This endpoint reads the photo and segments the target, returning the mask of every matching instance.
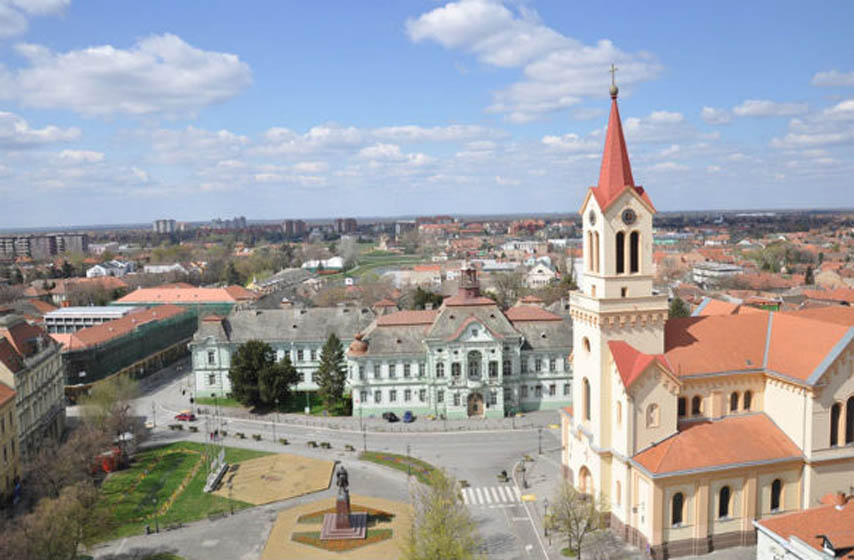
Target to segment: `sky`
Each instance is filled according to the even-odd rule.
[[[288,2],[277,1],[171,0],[0,0],[0,229],[145,222],[159,218],[194,221],[243,215],[250,219],[391,216],[401,215],[575,212],[598,174],[609,107],[610,64],[616,64],[620,108],[636,183],[644,186],[659,210],[854,208],[854,1],[605,2],[462,0],[455,1],[399,0]]]

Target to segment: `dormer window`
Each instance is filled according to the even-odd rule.
[[[473,338],[474,337],[478,337],[479,332],[477,328],[473,328],[471,332]]]

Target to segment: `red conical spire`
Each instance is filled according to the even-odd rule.
[[[612,84],[611,93],[612,102],[598,184],[601,194],[601,198],[609,202],[616,198],[628,186],[635,186],[632,174],[631,167],[622,128],[617,102],[617,87]]]

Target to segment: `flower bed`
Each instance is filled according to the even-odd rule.
[[[368,525],[369,527],[378,522],[388,522],[392,520],[394,515],[388,512],[364,506],[353,504],[351,507],[351,513],[359,513],[364,512],[368,514]],[[313,523],[322,523],[324,515],[328,513],[336,513],[336,508],[332,507],[326,509],[305,514],[296,519],[298,523],[306,524]]]
[[[416,477],[419,482],[428,483],[428,477],[435,467],[419,459],[391,453],[373,452],[368,451],[360,454],[359,459],[390,467],[405,472],[410,472]]]
[[[390,539],[393,533],[392,529],[368,529],[364,539],[330,540],[320,540],[320,531],[298,532],[292,534],[292,540],[299,543],[334,552],[344,552]]]

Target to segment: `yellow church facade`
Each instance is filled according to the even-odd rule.
[[[854,309],[841,307],[778,313],[743,308],[736,314],[716,315],[712,306],[688,318],[668,319],[667,296],[653,294],[652,221],[655,210],[647,190],[634,184],[617,104],[617,88],[612,85],[612,103],[598,185],[590,188],[581,209],[584,241],[585,292],[571,292],[570,302],[573,321],[573,406],[562,410],[562,474],[584,492],[603,496],[609,505],[611,529],[657,559],[755,543],[754,520],[815,506],[825,493],[852,493],[854,483]]]

